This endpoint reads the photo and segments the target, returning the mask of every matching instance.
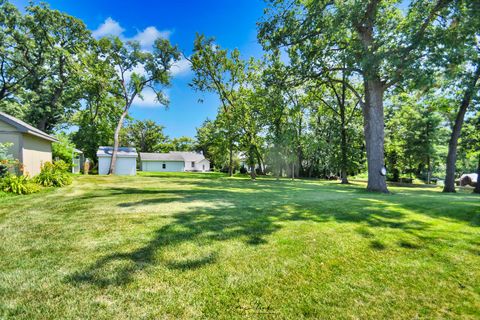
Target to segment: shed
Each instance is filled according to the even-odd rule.
[[[194,152],[176,152],[172,151],[168,153],[140,153],[141,167],[144,172],[181,172],[185,171],[200,172],[205,172],[210,171],[210,162],[205,158],[203,154]]]
[[[9,151],[15,159],[19,160],[23,167],[23,174],[33,176],[37,175],[40,171],[43,163],[52,161],[52,143],[57,142],[58,140],[44,132],[12,116],[2,112],[0,112],[0,143],[12,143],[12,146]]]
[[[114,175],[136,175],[137,157],[138,155],[135,148],[129,147],[119,147],[118,149],[115,170]],[[98,173],[102,175],[108,174],[109,168],[111,163],[111,159],[113,151],[113,147],[102,146],[97,150],[98,164]]]

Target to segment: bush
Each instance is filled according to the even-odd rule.
[[[5,164],[0,163],[0,178],[2,178],[6,176],[8,172],[8,166]]]
[[[40,191],[40,187],[36,184],[30,179],[26,176],[17,176],[8,174],[0,180],[0,188],[2,191],[22,195],[34,193]]]
[[[246,174],[247,172],[247,168],[244,166],[243,165],[240,169],[240,173],[242,174]]]
[[[68,164],[61,160],[54,163],[48,162],[42,165],[40,174],[35,177],[35,182],[43,186],[48,187],[60,187],[71,184],[72,179],[68,172]]]

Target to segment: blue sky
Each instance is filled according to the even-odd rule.
[[[155,36],[167,37],[188,56],[191,52],[196,32],[217,38],[218,45],[228,49],[238,48],[246,59],[250,56],[261,57],[262,51],[256,40],[256,24],[262,15],[264,6],[264,0],[241,0],[153,1],[120,1],[86,0],[78,1],[52,0],[47,2],[52,7],[81,19],[96,36],[114,34],[126,39],[136,38],[147,47]],[[166,91],[171,101],[168,110],[152,101],[147,91],[145,101],[136,103],[132,108],[131,115],[136,119],[151,119],[165,126],[165,131],[171,138],[185,135],[193,137],[198,126],[207,118],[214,118],[218,107],[218,101],[215,95],[193,91],[188,85],[192,77],[187,65],[184,60],[176,66],[172,86]],[[11,1],[22,9],[29,2],[22,0]],[[199,103],[198,99],[204,99],[203,103]]]

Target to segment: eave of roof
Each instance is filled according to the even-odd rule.
[[[4,121],[6,123],[15,127],[18,131],[32,135],[52,142],[58,142],[58,140],[57,139],[38,129],[24,122],[23,121],[12,116],[2,112],[0,112],[0,120]]]

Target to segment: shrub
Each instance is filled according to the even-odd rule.
[[[30,179],[26,176],[16,176],[8,173],[5,177],[0,180],[0,188],[2,191],[21,195],[34,193],[39,191],[41,188]]]
[[[60,187],[71,184],[72,179],[68,172],[67,173],[68,168],[68,164],[61,160],[54,163],[49,162],[43,163],[40,174],[35,177],[35,182],[43,186],[48,187]]]
[[[18,173],[19,173],[20,169],[20,164],[18,160],[15,160],[11,154],[9,154],[9,148],[14,145],[11,143],[0,143],[0,178],[5,177],[8,173],[10,171],[14,171]]]
[[[240,169],[240,173],[242,174],[246,174],[247,172],[247,168],[244,166],[243,165]]]

